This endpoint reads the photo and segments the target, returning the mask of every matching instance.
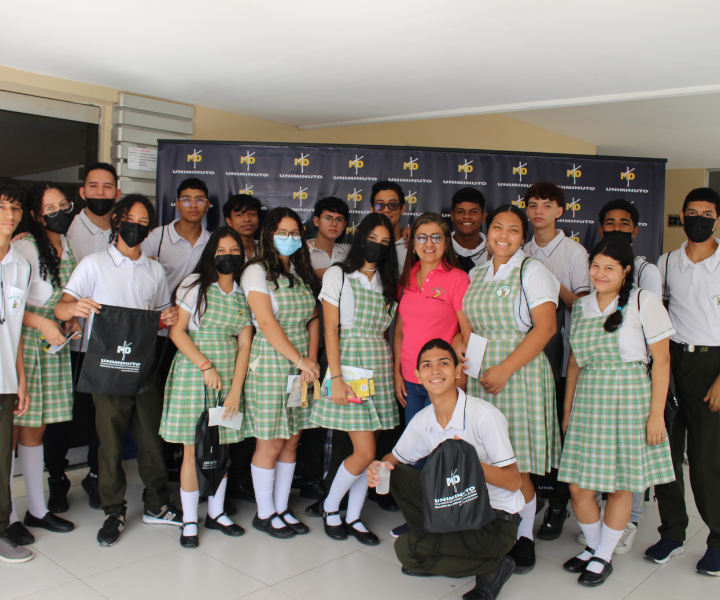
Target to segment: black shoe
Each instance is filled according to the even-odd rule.
[[[319,500],[306,507],[304,512],[307,516],[314,517],[322,517],[322,509],[321,505],[323,500]]]
[[[71,481],[64,475],[61,477],[48,477],[49,496],[47,506],[49,511],[56,514],[60,514],[69,511],[69,504],[67,498],[67,494],[71,486]]]
[[[24,525],[28,527],[34,527],[46,529],[51,532],[62,533],[71,532],[74,528],[74,524],[71,522],[55,515],[51,512],[47,512],[42,518],[37,518],[27,511],[24,518]]]
[[[257,513],[252,522],[252,526],[256,529],[264,532],[275,538],[282,539],[288,539],[295,536],[295,532],[286,525],[281,528],[275,528],[272,524],[273,517],[277,517],[276,513],[265,519],[260,519]]]
[[[517,540],[515,545],[508,554],[515,561],[515,573],[520,574],[526,574],[533,570],[536,561],[535,552],[535,545],[533,541],[523,536]]]
[[[238,511],[234,504],[227,496],[224,500],[224,505],[223,509],[225,514],[228,516],[232,516],[236,515]]]
[[[318,500],[322,499],[323,497],[327,495],[327,491],[322,481],[319,481],[308,484],[305,484],[300,487],[300,491],[299,493],[300,497],[307,499]]]
[[[301,535],[308,534],[310,531],[308,527],[304,524],[298,520],[292,512],[290,508],[288,508],[281,513],[278,513],[278,517],[284,522],[286,526],[293,530],[296,535]],[[285,519],[286,515],[289,515],[294,518],[297,522],[293,523]]]
[[[360,519],[358,519],[350,523],[343,522],[344,528],[346,533],[356,538],[362,544],[370,546],[374,546],[379,544],[379,539],[373,532],[364,532],[357,530],[353,525],[357,523],[362,523]]]
[[[98,485],[98,476],[91,473],[87,473],[89,474],[82,480],[81,485],[84,490],[88,494],[90,507],[94,509],[101,509],[101,502]]]
[[[612,564],[602,559],[593,557],[589,562],[597,562],[603,565],[603,570],[599,573],[595,573],[586,569],[582,573],[578,579],[578,582],[582,585],[588,587],[596,587],[602,584],[609,576],[613,570]]]
[[[542,540],[549,541],[554,540],[560,537],[565,520],[569,516],[569,512],[565,508],[560,509],[558,508],[548,507],[545,513],[544,519],[537,534],[538,538]]]
[[[326,519],[330,516],[339,515],[339,511],[334,511],[329,513],[325,512],[321,500],[321,507],[323,519],[324,530],[327,536],[334,540],[341,541],[347,539],[347,534],[341,518],[341,525],[329,525]]]
[[[106,517],[102,527],[97,534],[97,540],[99,545],[103,547],[113,546],[118,542],[120,534],[125,529],[125,516],[114,513],[110,513]]]
[[[230,525],[223,525],[217,521],[223,516],[228,516],[223,513],[217,516],[219,517],[213,519],[208,514],[205,523],[205,527],[208,529],[220,530],[223,534],[233,537],[240,537],[245,533],[245,529],[234,523]]]
[[[246,487],[238,485],[234,486],[228,485],[226,492],[226,498],[237,499],[243,500],[250,503],[256,504],[256,500],[254,490],[252,486]]]
[[[462,596],[463,600],[495,600],[499,594],[504,585],[515,571],[516,566],[513,560],[507,554],[501,558],[501,562],[494,572],[486,579],[476,578],[476,587]]]
[[[419,577],[430,577],[435,576],[435,574],[427,572],[420,571],[416,571],[408,568],[402,565],[401,570],[402,574],[410,576]]]
[[[374,493],[374,487],[368,495],[368,499],[373,502],[377,503],[380,508],[388,512],[397,512],[400,510],[398,506],[390,493],[382,495]]]
[[[29,545],[35,543],[35,537],[20,521],[16,521],[7,527],[6,532],[7,535],[16,545],[21,546]]]
[[[185,536],[182,532],[180,538],[180,543],[181,547],[185,548],[194,549],[199,547],[199,540],[198,535]],[[194,525],[197,527],[198,524],[195,522],[191,522],[187,523],[183,523],[183,530],[186,525]]]
[[[578,557],[579,555],[570,559],[564,563],[563,568],[567,571],[571,573],[582,573],[585,569],[590,559],[586,560],[583,560]],[[584,551],[594,555],[594,550],[588,547],[586,547]]]

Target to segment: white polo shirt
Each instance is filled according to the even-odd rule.
[[[348,279],[357,280],[364,289],[381,294],[383,293],[382,282],[377,272],[371,281],[367,276],[359,271],[344,275],[344,285],[343,281],[343,272],[339,266],[333,266],[327,270],[323,279],[321,292],[319,296],[319,302],[325,300],[334,306],[339,307],[340,319],[340,325],[342,329],[352,328],[354,324],[354,314],[355,308],[353,288]]]
[[[192,285],[198,280],[199,274],[191,274],[184,279],[178,288],[176,296],[176,305],[189,313],[192,317],[188,320],[188,331],[198,331],[202,323],[202,317],[198,315],[198,307],[199,285]],[[237,283],[233,282],[233,289],[228,295],[224,292],[217,282],[210,284],[216,287],[222,296],[229,296],[233,294],[243,294],[242,289]],[[247,318],[247,323],[249,326],[249,315],[245,315]]]
[[[315,247],[315,240],[309,240],[307,244],[310,254],[311,264],[314,270],[322,269],[326,269],[336,262],[342,262],[346,257],[350,246],[346,244],[334,244],[331,257],[325,251]]]
[[[413,464],[427,456],[445,440],[452,439],[456,435],[476,448],[480,461],[486,464],[502,467],[517,463],[509,437],[507,421],[503,414],[489,402],[470,396],[458,388],[458,398],[452,417],[445,428],[439,425],[433,404],[421,410],[410,422],[392,451],[393,455],[403,464]],[[520,511],[526,505],[521,490],[513,492],[488,484],[487,486],[491,507],[514,514]]]
[[[275,286],[268,280],[266,271],[261,265],[256,263],[248,266],[242,273],[241,282],[241,287],[246,296],[249,296],[250,292],[254,291],[269,295],[274,318],[277,319],[279,312],[279,306],[274,294]],[[294,264],[290,263],[290,273],[296,276],[296,281],[294,285],[303,285],[294,268]],[[253,315],[253,324],[257,329],[258,325],[254,312]]]
[[[41,307],[45,305],[51,297],[53,290],[53,286],[49,272],[43,279],[40,273],[38,250],[34,244],[26,239],[22,239],[14,244],[14,248],[18,252],[27,260],[31,267],[32,273],[27,300],[27,305],[35,307]],[[63,262],[71,257],[67,241],[66,236],[61,236],[61,242],[63,250],[61,258]]]
[[[666,292],[669,296],[669,304],[668,311],[676,332],[671,338],[674,342],[705,346],[720,346],[720,239],[715,238],[718,247],[713,255],[698,263],[694,263],[688,258],[686,250],[688,242],[684,242],[680,249],[669,253],[669,264],[667,254],[662,255],[657,263],[662,277],[664,281],[667,262],[667,288]]]
[[[467,249],[459,245],[455,240],[455,232],[451,232],[451,238],[454,250],[458,256],[467,257],[471,258],[475,266],[486,263],[488,258],[486,236],[482,233],[480,233],[481,243],[475,249]]]
[[[18,346],[21,338],[22,324],[31,276],[31,267],[27,260],[11,244],[8,252],[0,263],[0,279],[1,285],[0,310],[0,320],[4,319],[4,323],[0,325],[0,394],[16,394],[18,389],[18,382],[16,365]]]
[[[402,274],[408,250],[406,246],[406,242],[402,237],[395,242],[395,247],[397,255],[399,274]]]
[[[100,252],[106,249],[110,246],[110,239],[111,229],[103,230],[94,224],[89,218],[86,213],[87,209],[83,209],[80,213],[75,216],[66,235],[69,246],[78,263],[87,256],[94,253]]]
[[[163,268],[158,262],[150,259],[143,253],[136,262],[121,254],[113,244],[105,251],[89,255],[79,263],[63,291],[78,299],[89,298],[99,303],[122,307],[149,310],[162,310],[170,305],[170,296]],[[85,325],[81,350],[86,352],[94,316],[93,312]]]
[[[650,291],[662,299],[663,293],[663,279],[657,266],[640,257],[636,257],[634,263],[634,282],[636,286]]]

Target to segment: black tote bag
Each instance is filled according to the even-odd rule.
[[[213,496],[227,473],[231,463],[228,444],[220,444],[219,435],[219,426],[209,426],[209,418],[207,396],[207,388],[205,388],[205,410],[201,413],[196,426],[195,453],[195,464],[200,496]]]
[[[98,314],[94,315],[90,339],[77,386],[77,392],[108,395],[135,395],[147,389],[146,382],[149,377],[155,358],[155,349],[160,316],[161,312],[113,306],[104,304]]]
[[[496,518],[494,511],[491,507],[482,466],[475,447],[463,440],[448,439],[435,448],[429,456],[421,473],[421,482],[424,510],[424,529],[430,533],[441,533],[470,530],[479,530]]]

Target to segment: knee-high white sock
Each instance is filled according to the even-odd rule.
[[[587,547],[591,548],[592,550],[596,551],[600,544],[603,524],[602,525],[602,520],[598,520],[596,523],[588,524],[579,523],[582,531],[586,538]],[[594,555],[585,550],[577,556],[582,560],[588,560]]]
[[[251,463],[251,472],[257,505],[258,515],[259,519],[267,519],[275,513],[275,507],[273,499],[273,491],[275,479],[275,469],[263,469]],[[279,517],[275,517],[272,521],[272,526],[278,529],[286,526]]]
[[[345,466],[345,460],[338,469],[328,494],[323,503],[325,512],[334,512],[339,510],[340,503],[345,495],[353,486],[357,481],[360,476],[351,475]],[[327,518],[328,525],[335,526],[340,525],[342,521],[340,515],[334,515]],[[348,515],[349,513],[349,505],[348,507]]]
[[[222,481],[215,493],[215,495],[208,497],[208,516],[213,519],[217,519],[219,524],[224,525],[233,525],[232,521],[228,516],[224,514],[224,502],[227,483],[227,476]],[[222,517],[218,518],[219,515],[223,515]]]
[[[518,528],[517,539],[525,537],[533,541],[533,527],[536,514],[536,496],[534,496],[532,500],[526,503],[524,508],[519,513],[522,520],[521,521]]]
[[[285,463],[277,461],[276,465],[274,493],[273,497],[274,501],[275,512],[279,514],[285,511],[288,506],[288,502],[295,471],[296,463]],[[284,518],[291,523],[297,523],[298,521],[288,514]]]
[[[348,507],[346,515],[346,522],[351,523],[360,518],[360,514],[366,498],[368,489],[367,482],[367,469],[365,469],[357,478],[350,489],[348,501]],[[363,532],[368,531],[362,523],[356,523],[353,527],[357,530]]]
[[[611,529],[603,523],[601,530],[601,536],[599,544],[595,552],[595,557],[610,562],[612,558],[614,550],[622,536],[624,529],[618,530]],[[597,573],[602,572],[604,566],[597,562],[590,562],[586,568],[592,572]]]
[[[9,517],[9,524],[19,521],[15,508],[13,494],[12,495],[13,485],[14,472],[15,458],[13,451],[11,455],[10,480],[10,486],[11,500],[12,504],[11,513]]]
[[[35,447],[28,447],[18,443],[18,457],[22,467],[28,502],[28,512],[37,518],[42,519],[48,511],[45,501],[43,483],[43,445]]]
[[[192,525],[186,525],[183,530],[183,535],[188,536],[192,536],[197,535],[198,531],[197,525],[198,517],[199,490],[187,492],[181,488],[180,491],[181,501],[183,512],[183,519],[185,523],[195,523]]]

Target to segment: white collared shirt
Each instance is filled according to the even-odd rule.
[[[102,230],[91,221],[86,213],[86,208],[75,216],[66,235],[69,247],[78,263],[87,256],[91,254],[104,251],[110,246],[110,238],[111,230]]]
[[[648,358],[647,346],[667,338],[674,334],[675,330],[660,297],[647,290],[634,287],[630,294],[622,323],[618,331],[618,349],[622,362],[630,362],[639,361],[647,364]],[[583,318],[593,318],[611,315],[616,310],[618,301],[617,297],[606,307],[604,311],[600,311],[597,298],[597,290],[587,296],[580,298],[577,302],[581,306]],[[640,293],[640,310],[638,310],[638,293]]]
[[[397,255],[399,273],[402,274],[408,250],[406,246],[406,242],[401,236],[400,239],[395,242],[395,247]]]
[[[161,310],[170,305],[170,296],[163,268],[158,262],[150,259],[142,252],[138,260],[134,261],[120,253],[116,246],[112,245],[105,251],[89,255],[79,263],[63,291],[78,299],[89,298],[99,303],[122,307],[149,310]],[[91,314],[84,329],[81,351],[86,352],[94,314]]]
[[[277,319],[279,312],[279,307],[274,292],[275,286],[268,280],[266,271],[261,265],[256,263],[248,266],[242,273],[241,282],[241,287],[247,298],[252,291],[269,295],[271,300],[271,305],[274,318]],[[290,272],[299,280],[295,270],[294,265],[290,262]],[[253,324],[258,329],[258,322],[253,312]]]
[[[557,308],[560,284],[556,277],[546,268],[542,261],[527,261],[523,269],[522,278],[522,288],[518,290],[513,302],[515,317],[518,330],[522,332],[530,331],[532,324],[530,310],[546,302],[552,302]],[[485,282],[496,280],[505,280],[510,277],[514,269],[519,269],[527,255],[522,249],[518,249],[508,262],[500,266],[494,275],[493,259],[472,269],[469,274],[472,286],[473,277],[482,277]]]
[[[331,257],[324,250],[315,247],[315,240],[309,240],[307,244],[309,249],[312,268],[315,270],[322,269],[327,269],[337,262],[341,262],[345,259],[350,246],[346,244],[334,244]]]
[[[210,237],[208,231],[203,227],[200,236],[193,245],[179,234],[175,227],[179,220],[179,218],[168,225],[155,228],[142,243],[141,248],[146,256],[156,258],[163,267],[167,278],[168,289],[172,292],[195,268]]]
[[[457,243],[455,239],[455,232],[451,232],[451,238],[453,247],[457,255],[464,257],[468,257],[472,259],[475,266],[486,263],[488,259],[486,236],[482,233],[480,233],[481,243],[476,248],[468,250]]]
[[[180,284],[177,290],[176,299],[176,305],[189,313],[191,317],[189,320],[187,329],[191,331],[198,331],[202,323],[202,318],[197,314],[198,305],[199,286],[191,284],[198,280],[199,274],[190,274]],[[224,292],[217,282],[210,284],[216,287],[223,297],[238,293],[242,294],[242,289],[237,283],[233,282],[233,289],[228,295]]]
[[[31,276],[31,267],[28,261],[16,250],[15,245],[11,244],[8,252],[0,263],[0,277],[2,298],[0,296],[0,319],[4,319],[4,324],[0,324],[0,380],[0,394],[16,394],[18,389],[18,382],[16,365],[18,348],[21,337],[22,324]],[[12,414],[0,417],[13,420]]]
[[[32,275],[26,304],[33,307],[41,307],[45,305],[51,297],[53,290],[53,284],[49,273],[43,278],[40,273],[39,258],[39,254],[35,245],[27,239],[21,239],[14,246],[15,250],[21,254],[26,259],[30,265],[32,270]],[[63,250],[61,258],[64,261],[70,259],[69,247],[65,236],[61,236],[61,242]]]
[[[669,264],[667,264],[667,287],[666,294],[670,294],[668,311],[676,332],[671,339],[676,342],[695,345],[714,346],[720,345],[720,239],[715,238],[718,247],[713,255],[698,263],[694,263],[688,258],[686,249],[688,242],[684,242],[680,249],[669,254]],[[659,270],[664,282],[668,254],[664,254],[658,261]]]
[[[503,414],[489,402],[470,396],[458,388],[458,398],[452,417],[444,429],[438,422],[434,406],[431,404],[420,411],[410,422],[392,451],[393,455],[403,464],[413,464],[427,456],[445,440],[454,439],[455,435],[474,446],[481,462],[499,467],[503,467],[516,463],[516,459],[509,437],[507,421]],[[491,507],[515,514],[526,505],[521,490],[514,492],[488,484],[487,486]]]
[[[343,282],[343,272],[339,266],[333,266],[327,270],[322,282],[322,288],[319,298],[319,302],[325,300],[330,304],[339,308],[341,328],[348,329],[354,327],[354,314],[355,310],[354,295],[352,285],[347,281]],[[371,281],[367,276],[359,271],[344,275],[344,280],[353,279],[358,281],[364,289],[381,294],[383,293],[382,281],[376,272]]]
[[[662,299],[663,293],[663,279],[657,266],[647,261],[641,257],[636,257],[634,263],[634,282],[636,286],[650,291]]]

